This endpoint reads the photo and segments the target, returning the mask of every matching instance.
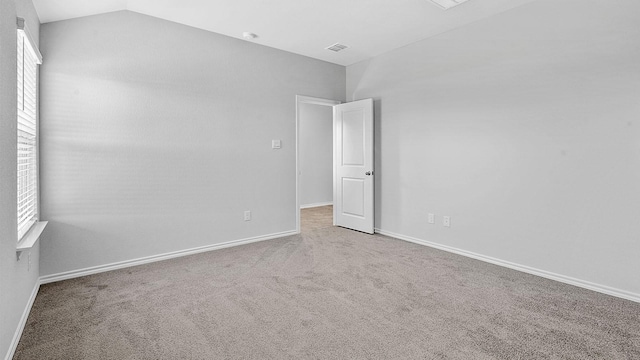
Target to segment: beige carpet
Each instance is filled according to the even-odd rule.
[[[640,359],[640,304],[604,295],[383,236],[372,236],[331,226],[331,211],[329,207],[303,211],[303,234],[45,285],[40,290],[16,354],[15,359]]]

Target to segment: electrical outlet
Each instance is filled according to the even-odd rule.
[[[431,224],[435,224],[435,215],[432,213],[428,213],[428,223]]]
[[[452,226],[451,225],[451,221],[450,216],[443,216],[443,226],[448,227]]]
[[[244,221],[250,221],[251,219],[251,211],[248,210],[244,212]]]

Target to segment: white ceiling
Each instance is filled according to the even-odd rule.
[[[252,42],[346,66],[428,37],[483,19],[534,0],[472,0],[446,11],[426,0],[203,0],[32,0],[43,23],[121,10],[129,10],[242,39],[242,33],[246,31],[259,35]],[[350,47],[337,53],[324,49],[337,42]]]

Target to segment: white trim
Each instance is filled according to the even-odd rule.
[[[134,266],[210,251],[263,241],[297,234],[300,231],[289,231],[267,235],[231,241],[223,243],[168,253],[110,264],[45,276],[40,277],[36,282],[10,345],[5,360],[12,359],[27,322],[28,317],[40,287],[40,285],[63,280],[114,270]],[[546,271],[533,268],[451,247],[408,236],[398,234],[380,229],[375,227],[375,233],[445,251],[523,272],[598,292],[617,297],[640,303],[640,295],[630,292],[565,276]]]
[[[333,202],[331,201],[327,202],[324,202],[308,204],[300,205],[300,209],[304,209],[311,208],[319,207],[333,205]]]
[[[35,285],[26,307],[21,318],[6,356],[4,360],[12,360],[23,332],[30,312],[35,300],[37,294],[41,285],[54,282],[95,274],[103,272],[125,268],[185,256],[242,245],[289,236],[298,234],[295,230],[236,240],[189,249],[124,261],[71,271],[39,277]]]
[[[296,233],[300,233],[300,211],[301,207],[300,200],[300,195],[299,174],[300,170],[299,147],[299,139],[300,105],[303,104],[311,104],[327,106],[332,106],[342,103],[341,101],[298,95],[296,95],[296,111],[295,134],[295,165],[296,189],[295,187],[296,195]]]
[[[17,244],[16,251],[19,253],[25,250],[32,248],[39,239],[41,235],[46,227],[49,221],[35,221],[29,230],[22,238]]]
[[[24,310],[13,338],[6,355],[5,360],[11,360],[14,355],[23,332],[30,313],[32,307],[34,303],[38,292],[40,287],[40,280],[38,279],[35,283],[32,292],[28,301],[27,305]]]
[[[99,273],[114,270],[155,262],[180,257],[216,250],[263,241],[297,234],[296,231],[283,232],[231,241],[189,249],[124,261],[64,272],[40,277],[40,284],[45,284]]]
[[[456,254],[493,264],[560,282],[586,289],[617,297],[628,300],[640,303],[640,294],[635,293],[571,277],[507,261],[447,246],[420,239],[391,232],[376,228],[375,232],[379,234],[414,243],[434,248]]]

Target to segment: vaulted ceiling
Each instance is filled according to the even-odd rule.
[[[255,33],[259,37],[247,41],[346,66],[378,55],[414,42],[492,16],[535,0],[470,0],[448,10],[444,10],[428,0],[216,0],[33,0],[42,23],[55,21],[121,10],[129,10],[237,38],[243,39],[243,32]],[[333,52],[325,48],[336,43],[345,44],[348,48],[339,52]]]

